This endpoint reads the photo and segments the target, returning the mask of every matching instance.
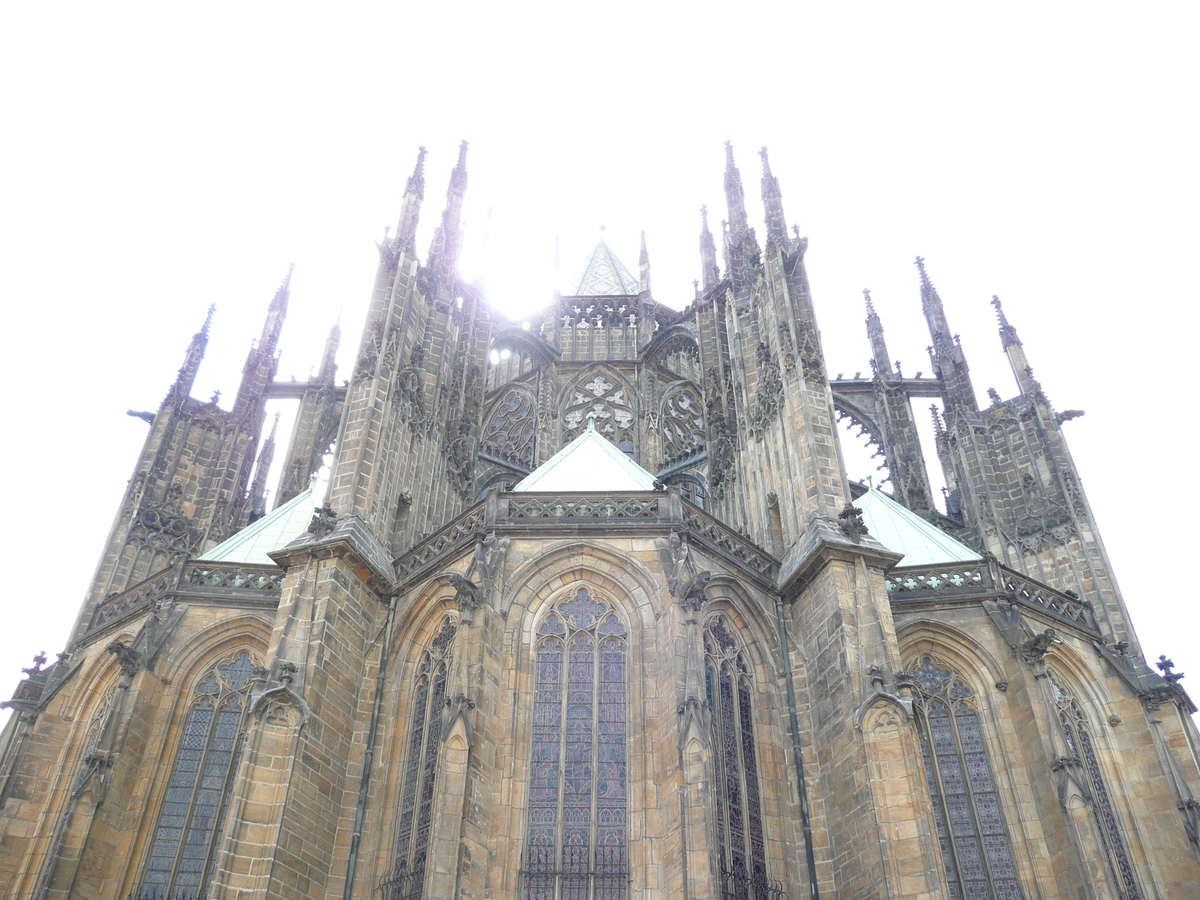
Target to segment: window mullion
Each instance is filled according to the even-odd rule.
[[[213,710],[190,794],[186,815],[183,817],[181,833],[176,849],[175,858],[167,884],[168,896],[174,889],[189,835],[191,831],[194,812],[218,721],[220,708],[220,695],[215,699],[210,698]],[[196,708],[198,704],[194,704],[189,711]]]
[[[601,664],[602,660],[601,643],[598,634],[593,644],[592,703],[592,722],[590,756],[591,764],[591,771],[589,847],[588,853],[589,885],[589,898],[595,898],[595,878],[597,871],[597,845],[599,829],[598,824],[598,795],[600,732],[600,704]]]
[[[567,625],[563,639],[563,658],[560,680],[560,717],[557,789],[558,794],[557,802],[554,867],[555,871],[555,898],[561,897],[563,868],[566,765],[566,747],[568,739],[568,716],[570,685],[570,667],[573,659],[572,642],[573,635],[571,627]]]
[[[201,872],[200,889],[204,891],[208,883],[209,875],[216,861],[216,846],[223,833],[224,817],[228,804],[233,781],[237,772],[245,734],[249,705],[244,695],[240,698],[241,714],[238,725],[238,732],[234,740],[230,761],[225,774],[221,799],[216,808],[216,816],[208,847],[205,864]]]

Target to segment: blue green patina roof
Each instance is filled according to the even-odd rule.
[[[316,481],[314,477],[309,488],[200,556],[201,560],[249,564],[273,564],[267,553],[282,548],[305,533],[312,519],[315,503],[313,498]]]
[[[595,419],[590,417],[587,429],[552,457],[514,486],[515,492],[591,492],[628,493],[654,490],[654,476],[631,459],[617,447],[594,429]]]
[[[864,522],[872,535],[888,549],[905,554],[898,567],[938,564],[942,563],[976,561],[981,559],[980,555],[920,516],[904,507],[878,490],[871,488],[866,494],[854,501],[854,505],[862,510]]]
[[[605,242],[601,240],[588,258],[579,276],[571,281],[563,295],[570,296],[606,296],[635,295],[639,293],[639,283],[616,257]]]

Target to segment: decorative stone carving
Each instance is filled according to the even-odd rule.
[[[330,506],[326,505],[315,510],[307,529],[315,541],[322,539],[335,529],[337,522],[337,514]]]
[[[292,725],[292,709],[299,716],[301,728],[311,719],[311,711],[307,703],[293,686],[299,672],[298,666],[291,661],[279,660],[274,667],[275,675],[273,684],[268,681],[268,686],[263,690],[257,690],[252,693],[251,713],[264,722],[282,725]],[[254,680],[258,680],[260,670],[256,667]]]
[[[855,543],[859,543],[863,537],[869,533],[864,521],[862,509],[848,503],[838,516],[838,524],[839,530]]]
[[[595,415],[597,431],[624,450],[631,451],[633,447],[634,412],[629,388],[613,375],[593,372],[581,383],[568,393],[563,412],[563,444],[567,443],[586,428],[589,416]]]
[[[535,461],[536,403],[533,393],[524,387],[509,387],[493,405],[481,437],[481,450],[492,455],[526,469],[532,469]]]
[[[663,441],[663,467],[668,466],[693,456],[704,448],[706,434],[703,402],[696,386],[686,382],[670,389],[664,399],[660,421]]]
[[[783,385],[778,363],[774,359],[767,344],[760,342],[757,349],[758,377],[753,406],[750,412],[750,427],[755,439],[761,441],[767,429],[777,416],[780,408]]]

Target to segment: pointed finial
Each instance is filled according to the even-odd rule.
[[[405,193],[416,192],[423,200],[423,194],[425,185],[424,170],[424,163],[427,152],[425,146],[420,146],[412,175],[408,178]]]
[[[724,144],[725,150],[727,168],[731,170],[734,166],[734,161],[732,144],[730,140],[726,140]]]
[[[702,221],[702,232],[709,232],[710,230],[708,222],[707,209],[707,205],[702,205],[700,210]]]
[[[1005,349],[1014,344],[1021,344],[1015,328],[1008,321],[1003,311],[1000,300],[997,295],[993,295],[991,302],[997,313],[999,328],[999,332],[1002,342],[1002,347]]]
[[[271,430],[268,439],[274,441],[276,437],[278,427],[281,416],[281,412],[276,412],[274,416]]]
[[[468,141],[464,139],[460,144],[457,163],[457,168],[465,168],[467,149],[469,145]]]
[[[918,256],[915,259],[915,264],[919,271],[921,279],[923,285],[932,286],[925,268],[925,261],[923,257]]]
[[[873,305],[871,294],[869,289],[863,288],[863,294],[865,299],[868,315],[873,316],[877,314]]]
[[[772,173],[770,167],[767,148],[765,145],[760,148],[759,154],[762,160],[763,175],[766,179],[772,177]]]
[[[215,314],[216,307],[215,303],[210,305],[207,311],[206,317],[199,333],[203,337],[207,338],[210,332],[211,325]]]
[[[595,412],[591,412],[588,416],[587,425],[587,430],[590,432],[594,432],[596,430],[595,426],[597,417]]]
[[[648,252],[646,242],[645,230],[640,231],[640,248],[639,261],[642,263],[648,263]]]

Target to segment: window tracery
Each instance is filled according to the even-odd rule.
[[[781,892],[768,880],[752,710],[752,685],[749,666],[724,617],[719,615],[707,623],[704,634],[706,696],[711,715],[717,795],[716,826],[720,873],[725,898],[741,900],[764,900]]]
[[[1135,878],[1133,868],[1126,850],[1118,818],[1112,805],[1097,757],[1089,725],[1074,697],[1063,687],[1064,679],[1052,670],[1048,670],[1049,680],[1057,712],[1069,753],[1081,764],[1086,774],[1092,794],[1091,806],[1096,827],[1105,853],[1110,879],[1116,895],[1121,900],[1141,900],[1142,895]]]
[[[392,874],[382,887],[385,900],[419,900],[423,893],[432,821],[432,811],[439,749],[441,744],[441,719],[445,698],[450,653],[456,632],[456,625],[448,616],[424,655],[417,671],[400,805],[399,823]]]
[[[704,403],[695,385],[685,383],[672,388],[664,398],[661,422],[663,441],[663,468],[695,455],[705,448],[706,437],[704,417]]]
[[[196,686],[183,728],[183,736],[174,761],[139,892],[138,900],[157,900],[168,897],[189,900],[205,895],[212,872],[212,864],[227,808],[226,803],[237,760],[253,676],[257,667],[248,651],[243,651],[214,669]]]
[[[537,635],[527,843],[524,875],[526,900],[623,900],[627,895],[629,873],[627,847],[626,806],[627,630],[611,606],[593,599],[583,587],[571,599],[556,606],[541,623]]]
[[[494,405],[490,416],[482,434],[481,449],[504,460],[529,469],[533,467],[536,426],[536,403],[531,391],[513,386],[507,390]]]
[[[914,673],[915,701],[923,762],[933,806],[934,822],[951,900],[1019,900],[1023,897],[1017,877],[1011,847],[1003,819],[999,797],[986,751],[972,690],[953,671],[936,667],[931,657],[924,657]]]
[[[587,419],[594,414],[596,420],[596,430],[627,453],[632,454],[634,413],[628,388],[617,379],[595,371],[571,390],[565,403],[563,433],[563,444],[567,443],[587,428]]]

